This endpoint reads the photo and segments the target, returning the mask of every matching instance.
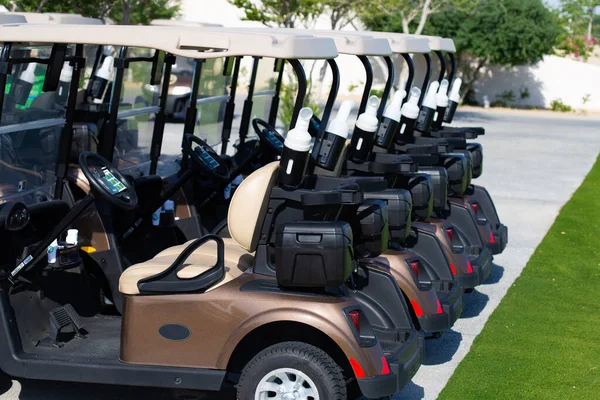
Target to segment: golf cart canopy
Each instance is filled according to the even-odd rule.
[[[429,45],[432,51],[442,51],[454,53],[456,52],[456,48],[454,43],[452,39],[445,38],[434,36],[418,36],[429,40]]]
[[[25,22],[35,24],[80,24],[99,25],[103,25],[102,20],[94,18],[85,17],[78,14],[54,13],[44,13],[22,12],[14,12],[6,15],[14,15],[23,17],[25,21],[16,21],[13,23],[18,23]]]
[[[301,29],[279,28],[224,28],[251,32],[265,32],[290,34],[291,33],[299,35],[309,35],[324,38],[329,38],[335,41],[336,48],[340,54],[375,56],[388,56],[392,54],[392,50],[388,41],[382,38],[376,38],[369,34],[356,31],[341,31],[321,30]]]
[[[161,50],[177,56],[208,59],[235,56],[253,56],[292,59],[327,59],[336,57],[338,53],[334,41],[328,38],[321,38],[304,35],[278,33],[241,31],[212,28],[196,28],[99,25],[12,25],[0,27],[0,36],[4,42],[21,43],[56,43],[140,47]]]
[[[411,35],[396,33],[384,32],[364,31],[365,34],[378,38],[383,38],[388,40],[393,53],[397,54],[418,53],[429,53],[431,50],[429,40]]]
[[[0,13],[0,24],[16,24],[27,23],[27,20],[23,15],[10,13]]]
[[[154,26],[168,26],[189,27],[193,28],[204,27],[210,27],[214,28],[219,27],[223,27],[223,24],[207,23],[203,22],[187,21],[176,20],[164,19],[156,19],[152,20],[150,24]]]

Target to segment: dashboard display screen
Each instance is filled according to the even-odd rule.
[[[209,168],[213,170],[219,167],[220,163],[205,150],[201,147],[197,147],[197,152],[198,152],[201,159],[205,165]]]
[[[105,167],[95,168],[92,174],[97,178],[100,183],[110,194],[115,195],[122,192],[126,190],[126,186],[119,180]]]
[[[266,139],[280,151],[283,147],[283,143],[272,131],[268,130],[266,130]]]

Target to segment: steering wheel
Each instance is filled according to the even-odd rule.
[[[131,210],[137,207],[138,201],[137,196],[132,184],[122,175],[120,171],[104,158],[95,153],[89,152],[82,152],[79,157],[79,164],[82,171],[89,182],[91,191],[98,196],[118,207],[127,210]]]
[[[276,154],[281,155],[283,150],[284,139],[277,131],[274,127],[264,120],[259,118],[255,118],[252,122],[252,126],[256,133],[259,137],[262,143],[265,143],[268,147],[270,149],[276,153]]]
[[[194,135],[190,134],[185,134],[183,140],[183,151],[191,158],[193,165],[199,168],[204,172],[213,177],[219,180],[227,181],[230,177],[230,172],[228,167],[222,163],[219,155],[205,141]],[[195,149],[192,146],[194,143],[198,145]]]

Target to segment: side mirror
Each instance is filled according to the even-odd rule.
[[[58,87],[60,75],[64,64],[67,50],[67,44],[55,44],[52,48],[48,66],[46,72],[44,83],[42,89],[45,92],[52,91],[56,91]]]

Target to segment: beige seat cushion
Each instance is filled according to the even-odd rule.
[[[129,267],[122,273],[119,283],[119,291],[124,294],[133,295],[139,294],[138,281],[153,276],[167,269],[192,241],[182,245],[176,246],[166,249],[151,260]],[[225,239],[225,278],[207,290],[212,290],[234,279],[239,276],[252,266],[254,259],[253,255],[244,251],[233,241]],[[196,250],[185,262],[184,268],[179,271],[177,275],[180,279],[190,279],[198,276],[214,266],[217,260],[217,249],[215,241],[209,241]]]

